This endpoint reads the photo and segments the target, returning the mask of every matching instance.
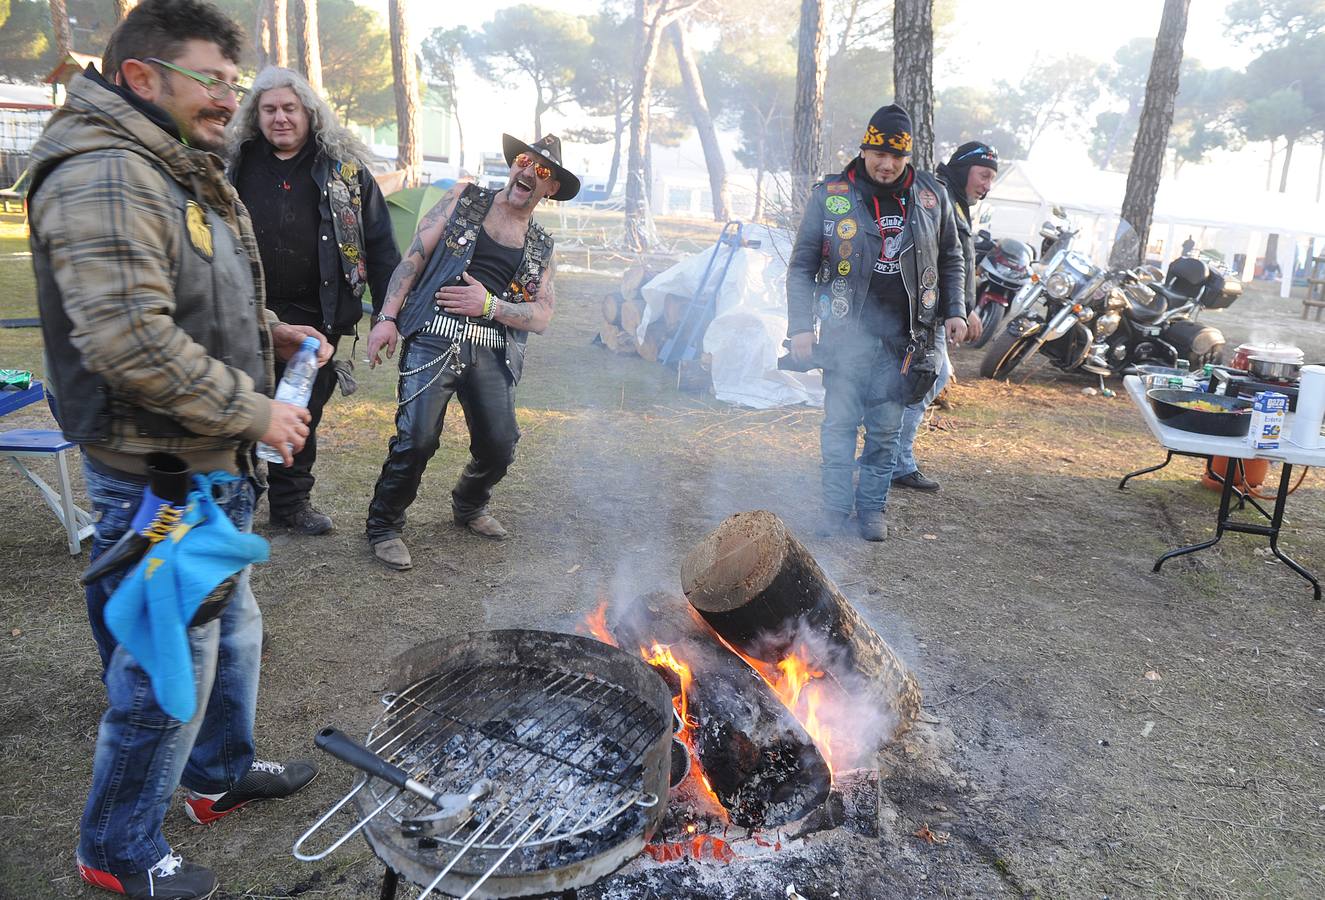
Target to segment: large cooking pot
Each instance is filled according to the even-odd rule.
[[[1247,343],[1241,344],[1235,349],[1231,363],[1233,368],[1249,372],[1255,377],[1280,380],[1297,378],[1297,371],[1293,371],[1291,375],[1270,374],[1274,371],[1282,372],[1287,370],[1271,364],[1276,363],[1295,364],[1298,370],[1304,361],[1303,351],[1296,346],[1279,344],[1272,341],[1263,344]],[[1258,365],[1252,362],[1259,361]]]
[[[1253,355],[1248,357],[1247,368],[1253,377],[1261,378],[1276,381],[1295,381],[1299,378],[1301,368],[1303,364],[1303,358],[1299,350],[1296,360],[1283,359],[1272,356]]]

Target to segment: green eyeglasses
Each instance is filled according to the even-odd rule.
[[[235,84],[156,58],[145,58],[146,62],[156,64],[192,79],[204,86],[209,97],[214,100],[223,100],[232,93],[238,99],[248,92],[248,88]]]

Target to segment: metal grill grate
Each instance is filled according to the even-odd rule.
[[[465,793],[480,778],[496,781],[501,790],[476,805],[474,821],[436,839],[444,843],[493,850],[554,842],[597,828],[640,800],[643,793],[642,756],[658,730],[657,716],[642,700],[619,687],[588,675],[517,665],[489,665],[431,676],[384,700],[390,705],[369,734],[368,747],[439,793]],[[390,800],[386,813],[397,822],[426,815],[432,809],[427,802],[373,779],[369,789],[378,803]],[[483,833],[474,844],[475,820]]]

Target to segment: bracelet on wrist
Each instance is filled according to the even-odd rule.
[[[379,324],[386,322],[397,323],[397,316],[385,314],[380,314],[374,317],[374,324]]]
[[[482,314],[482,318],[489,320],[493,319],[495,315],[496,309],[495,305],[496,301],[495,297],[491,293],[487,293]]]

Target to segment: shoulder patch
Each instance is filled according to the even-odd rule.
[[[927,188],[920,190],[918,199],[922,206],[927,209],[933,209],[938,203],[938,199],[934,192]]]
[[[850,187],[848,183],[839,181],[827,183],[827,192],[833,194],[842,194],[849,193]]]

